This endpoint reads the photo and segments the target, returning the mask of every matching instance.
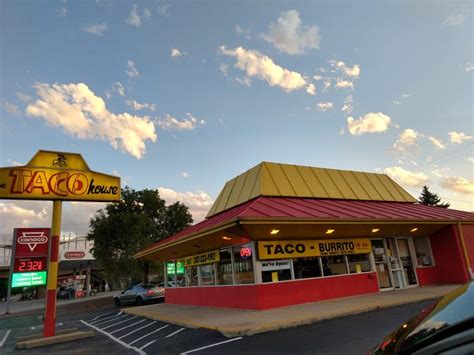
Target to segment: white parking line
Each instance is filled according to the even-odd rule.
[[[170,325],[166,325],[162,327],[143,336],[129,343],[129,345],[133,344],[138,341],[146,337],[159,331],[168,327]]]
[[[114,321],[120,319],[124,318],[129,316],[129,314],[124,314],[126,315],[123,315],[113,319],[110,319],[104,322],[100,321],[100,322],[93,324],[96,326],[106,324]]]
[[[124,312],[122,311],[116,314],[112,315],[102,318],[98,319],[94,319],[89,321],[87,321],[91,323],[89,324],[98,323],[105,320],[115,318],[121,316]]]
[[[235,338],[220,342],[216,343],[206,346],[191,350],[181,353],[179,354],[182,355],[183,355],[199,351],[212,347],[213,347],[227,343],[242,339],[242,337],[239,337]]]
[[[139,321],[126,326],[117,330],[111,332],[110,334],[113,334],[120,331],[128,328],[141,323],[147,320],[145,319],[143,319]]]
[[[121,336],[117,339],[121,339],[136,332],[145,328],[153,324],[157,323],[157,321],[153,321],[153,322],[139,328],[134,330],[133,331]]]
[[[102,320],[112,317],[121,315],[122,313],[123,315],[123,311],[121,311],[116,314],[105,317],[100,320]],[[105,315],[100,315],[96,317],[88,321],[88,322],[92,323],[93,322],[99,318],[103,317]]]
[[[146,353],[138,348],[131,346],[128,344],[122,341],[105,331],[97,327],[86,322],[87,321],[80,320],[80,322],[81,322],[87,326],[91,327],[93,329],[107,336],[121,345],[127,348],[127,349],[131,349],[134,350],[141,355],[146,355]]]
[[[156,340],[152,340],[154,341],[151,341],[145,345],[140,348],[140,350],[143,350],[144,349],[155,342],[156,342]]]
[[[2,347],[5,342],[11,331],[12,330],[7,330],[4,336],[3,335],[3,339],[0,342],[0,348]]]
[[[137,316],[132,316],[134,317],[129,318],[117,323],[109,325],[109,326],[102,328],[104,330],[115,326],[122,323],[126,322],[135,318],[137,318]]]
[[[165,338],[167,338],[171,337],[180,332],[186,329],[187,328],[182,328],[166,336]]]

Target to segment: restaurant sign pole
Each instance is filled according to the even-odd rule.
[[[47,289],[43,336],[48,337],[55,335],[56,306],[56,294],[58,270],[62,207],[62,201],[105,202],[111,202],[120,200],[121,190],[119,177],[91,171],[85,161],[80,154],[39,150],[27,165],[11,167],[0,168],[0,199],[39,200],[46,200],[53,201],[52,229],[50,244],[49,265],[47,275]]]

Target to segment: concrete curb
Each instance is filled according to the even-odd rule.
[[[51,345],[58,344],[75,340],[83,339],[91,337],[95,335],[94,331],[76,331],[45,338],[44,337],[33,339],[17,342],[16,349],[29,349]]]
[[[16,339],[17,343],[18,343],[30,340],[37,339],[42,337],[42,334],[34,334],[27,336],[19,337]],[[56,331],[56,336],[70,333],[78,331],[78,329],[76,328],[71,328],[67,329],[64,329]]]

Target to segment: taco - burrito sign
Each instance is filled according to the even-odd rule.
[[[89,201],[115,201],[120,200],[120,178],[114,176],[91,171],[81,155],[76,153],[55,152],[49,151],[39,151],[26,166],[20,166],[0,168],[0,199],[56,200]]]

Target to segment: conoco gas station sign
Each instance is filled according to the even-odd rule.
[[[12,287],[20,287],[28,284],[34,286],[47,284],[47,290],[43,333],[45,337],[55,336],[56,303],[56,289],[57,283],[61,227],[62,201],[107,202],[119,201],[121,197],[121,186],[119,177],[91,171],[85,161],[80,154],[74,153],[47,151],[40,150],[33,157],[27,165],[11,167],[0,168],[0,199],[45,200],[53,201],[53,208],[51,233],[46,234],[41,231],[26,231],[30,234],[19,235],[15,231],[15,256],[11,266],[11,280],[9,284],[9,296]],[[83,251],[69,251],[62,255],[67,260],[88,260],[88,255]]]

